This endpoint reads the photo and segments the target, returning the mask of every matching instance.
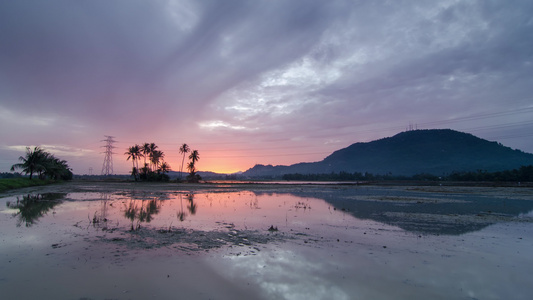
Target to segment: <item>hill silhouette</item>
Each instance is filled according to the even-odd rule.
[[[242,174],[251,177],[277,177],[290,173],[313,174],[347,172],[400,175],[410,176],[425,173],[439,176],[456,172],[475,171],[479,170],[493,172],[518,168],[525,165],[533,165],[533,154],[526,153],[519,150],[514,150],[499,143],[485,140],[470,134],[447,129],[433,129],[429,130],[417,130],[402,132],[393,136],[366,143],[355,143],[345,148],[336,151],[319,162],[307,163],[300,163],[289,166],[256,165]]]

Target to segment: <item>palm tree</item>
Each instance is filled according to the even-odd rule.
[[[58,159],[53,155],[45,151],[39,147],[35,147],[32,151],[28,146],[25,158],[22,156],[18,159],[23,163],[15,164],[11,167],[12,171],[19,168],[23,170],[26,174],[30,173],[30,179],[32,179],[34,173],[39,173],[39,178],[43,179],[47,176],[52,179],[56,179],[71,180],[73,175],[66,161]]]
[[[141,158],[139,157],[142,156],[140,146],[136,144],[136,145],[129,147],[127,152],[123,154],[128,155],[127,160],[132,159],[133,168],[132,169],[132,174],[134,177],[135,181],[137,181],[138,165],[138,164],[137,160]]]
[[[197,150],[193,150],[189,156],[189,160],[190,158],[191,160],[188,165],[187,168],[189,171],[188,179],[190,182],[193,181],[197,181],[197,177],[195,173],[196,173],[195,163],[200,159],[199,154]]]
[[[184,161],[186,153],[188,153],[190,151],[190,147],[185,143],[179,148],[179,152],[182,154],[183,154],[182,162],[180,170],[180,180],[182,175],[183,169]]]
[[[70,168],[65,160],[61,160],[57,158],[50,154],[48,158],[45,162],[44,166],[45,164],[44,176],[48,176],[52,179],[62,179],[67,180],[72,179],[72,173]]]
[[[193,164],[194,165],[196,161],[200,160],[199,153],[197,150],[193,150],[189,156],[189,159],[191,159]]]
[[[170,171],[171,169],[170,165],[166,162],[163,161],[160,166],[159,171],[163,173],[166,173]]]
[[[140,149],[144,158],[144,164],[145,168],[147,164],[146,162],[146,158],[149,156],[150,152],[150,144],[148,143],[144,143],[141,147],[141,149]]]
[[[45,179],[48,174],[52,179],[55,174],[52,170],[55,166],[54,165],[54,161],[55,157],[51,154],[45,151],[42,151],[40,159],[41,161],[41,166],[35,170],[38,172],[38,178],[41,179]]]
[[[11,167],[11,171],[14,171],[16,169],[21,169],[26,174],[30,173],[30,180],[31,180],[34,172],[41,172],[44,170],[46,161],[48,157],[48,153],[39,147],[34,147],[33,151],[28,147],[26,147],[26,153],[25,157],[21,156],[20,155],[19,159],[22,163],[15,164]]]
[[[156,150],[155,149],[151,152],[151,156],[150,160],[153,165],[155,171],[156,169],[157,171],[159,164],[164,156],[164,154],[162,151]],[[156,147],[157,149],[157,146]]]
[[[149,146],[149,156],[150,160],[148,161],[153,162],[154,158],[153,157],[155,152],[158,147],[155,143],[150,143]],[[156,168],[155,166],[154,170]]]
[[[189,170],[190,176],[194,176],[194,174],[196,171],[195,167],[194,162],[192,162],[192,161],[188,163],[187,168]]]

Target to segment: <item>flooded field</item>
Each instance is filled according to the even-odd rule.
[[[533,295],[533,279],[530,275],[533,261],[533,188],[450,187],[390,187],[327,185],[211,184],[197,185],[71,182],[66,184],[16,190],[0,194],[0,291],[2,299],[379,299],[530,299]]]

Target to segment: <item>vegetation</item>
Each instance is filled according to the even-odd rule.
[[[145,143],[141,146],[136,144],[128,148],[124,154],[127,155],[127,160],[132,160],[132,169],[131,174],[134,178],[135,181],[141,180],[144,181],[169,181],[169,177],[167,174],[171,169],[170,165],[164,161],[164,153],[158,149],[158,146],[154,143]],[[139,169],[139,160],[144,159],[144,166]]]
[[[0,192],[3,192],[12,189],[22,188],[27,187],[44,185],[52,183],[56,181],[48,179],[35,179],[35,178],[31,180],[29,178],[23,177],[19,177],[17,178],[8,178],[0,179]]]
[[[138,164],[138,160],[143,156],[141,152],[141,148],[140,146],[136,144],[136,145],[129,147],[128,151],[124,153],[126,154],[124,155],[128,155],[127,160],[131,159],[133,164],[132,171],[132,177],[133,175],[136,182],[138,179],[139,174],[138,169],[139,171]]]
[[[369,181],[392,180],[439,180],[440,177],[430,174],[418,174],[411,176],[395,176],[391,174],[379,175],[368,173],[362,173],[356,172],[352,173],[346,172],[340,172],[338,173],[314,174],[300,174],[298,173],[286,174],[282,176],[282,180],[303,181]]]
[[[188,153],[190,150],[189,146],[185,143],[179,148],[179,151],[182,155],[183,153],[182,163],[180,169],[180,178],[181,180],[181,175],[183,171],[184,161],[186,153]]]
[[[391,174],[380,175],[376,175],[368,173],[361,173],[357,172],[353,173],[343,172],[338,173],[316,174],[300,174],[298,173],[286,174],[282,176],[282,180],[305,181],[368,181],[391,180],[425,180],[434,181],[438,180],[457,181],[481,181],[504,182],[533,182],[533,165],[523,166],[517,169],[503,171],[491,172],[483,171],[479,170],[475,172],[455,172],[449,175],[440,177],[430,174],[418,174],[411,176],[395,176]]]
[[[23,176],[21,174],[17,172],[13,173],[9,172],[1,172],[0,175],[0,179],[3,178],[19,178]]]
[[[196,174],[196,172],[195,163],[200,159],[198,150],[193,150],[189,156],[190,161],[187,166],[188,171],[189,169],[189,174],[187,177],[188,182],[197,182],[201,179],[200,175]]]
[[[39,179],[43,179],[48,178],[56,180],[72,180],[73,174],[66,161],[58,159],[53,155],[45,151],[39,147],[34,147],[33,150],[27,147],[27,151],[25,156],[20,156],[18,160],[22,163],[15,164],[11,167],[11,171],[17,169],[21,169],[25,174],[29,174],[29,179],[32,180],[34,172],[38,174]]]
[[[451,180],[458,181],[486,181],[503,182],[507,181],[516,182],[533,182],[533,164],[528,166],[523,166],[518,169],[509,170],[496,172],[488,172],[479,170],[475,172],[467,172],[453,173],[447,177]]]

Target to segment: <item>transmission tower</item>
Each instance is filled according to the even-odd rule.
[[[113,174],[113,162],[112,160],[113,148],[117,148],[112,144],[116,142],[113,136],[104,136],[107,138],[102,142],[106,142],[106,146],[101,146],[105,148],[105,156],[104,161],[102,167],[101,175],[105,175],[107,176]]]

